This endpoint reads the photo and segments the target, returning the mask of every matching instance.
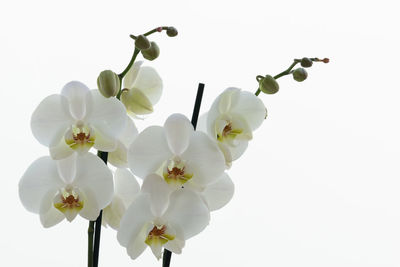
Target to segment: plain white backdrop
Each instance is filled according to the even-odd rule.
[[[181,255],[173,255],[171,266],[269,266],[273,267],[294,266],[400,266],[400,158],[399,51],[400,47],[398,1],[232,1],[54,1],[2,0],[0,4],[1,142],[1,221],[0,226],[1,266],[86,266],[87,222],[80,218],[70,223],[64,222],[50,229],[43,229],[37,215],[27,212],[19,201],[17,186],[20,178],[31,162],[49,152],[33,138],[30,129],[30,114],[45,96],[59,92],[64,84],[72,80],[80,80],[95,89],[97,74],[106,68],[121,72],[130,59],[134,45],[128,34],[141,34],[157,26],[175,26],[180,34],[170,39],[164,34],[155,34],[150,38],[159,43],[161,54],[158,60],[145,63],[157,69],[164,81],[164,93],[152,116],[146,121],[136,123],[140,129],[152,124],[162,124],[169,114],[177,112],[191,116],[198,82],[206,83],[202,112],[207,110],[216,96],[231,85],[253,92],[257,89],[256,75],[276,74],[287,68],[295,57],[330,57],[330,64],[315,64],[309,71],[309,79],[299,84],[289,77],[279,79],[281,90],[277,95],[260,95],[269,111],[269,117],[256,133],[246,153],[228,171],[236,186],[234,198],[226,207],[213,213],[210,225],[204,232],[188,241]],[[117,241],[113,230],[103,228],[100,255],[100,266],[161,266],[148,249],[137,261],[132,261]]]

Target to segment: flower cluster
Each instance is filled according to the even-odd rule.
[[[33,134],[38,141],[49,148],[50,156],[40,158],[31,164],[21,179],[19,186],[20,199],[27,210],[39,214],[43,227],[50,227],[65,219],[71,221],[78,215],[93,222],[103,209],[103,225],[118,230],[117,239],[133,259],[137,258],[148,245],[156,257],[161,258],[163,247],[175,253],[181,253],[186,240],[199,233],[209,224],[211,211],[217,210],[227,204],[233,196],[234,184],[225,171],[245,150],[254,130],[261,124],[265,117],[266,110],[261,100],[254,95],[236,88],[229,88],[216,99],[208,113],[202,116],[205,127],[196,131],[190,121],[182,114],[171,114],[162,126],[151,126],[139,133],[129,114],[134,118],[153,112],[153,106],[160,98],[162,87],[161,79],[152,67],[143,67],[139,63],[132,66],[124,80],[127,90],[122,92],[121,100],[125,94],[140,96],[133,101],[120,101],[113,97],[106,98],[97,90],[91,90],[79,82],[70,82],[57,94],[49,96],[42,101],[32,115],[31,126]],[[101,159],[90,152],[92,148],[108,153],[108,162],[116,167],[114,174]],[[143,180],[141,187],[134,176]]]
[[[92,223],[96,222],[96,227],[109,226],[117,231],[117,241],[124,247],[131,258],[136,259],[148,246],[158,260],[162,255],[162,248],[180,254],[187,240],[203,231],[210,222],[210,213],[225,206],[232,198],[235,186],[226,171],[246,150],[255,130],[261,125],[267,115],[266,107],[257,96],[261,91],[270,94],[277,93],[279,86],[275,79],[292,73],[298,75],[291,69],[298,63],[309,68],[313,62],[322,61],[316,58],[296,60],[289,69],[275,76],[256,76],[260,86],[255,94],[236,88],[228,88],[217,97],[207,112],[200,117],[198,130],[183,114],[171,114],[162,126],[151,126],[138,133],[133,119],[142,119],[152,113],[161,96],[163,86],[161,78],[153,68],[134,61],[140,51],[145,59],[153,60],[159,56],[159,47],[147,39],[147,35],[165,30],[168,36],[176,36],[177,32],[174,27],[160,27],[135,38],[135,52],[126,69],[118,75],[110,70],[101,71],[97,81],[98,90],[91,90],[82,83],[74,81],[67,84],[62,88],[61,93],[48,96],[38,106],[33,113],[31,120],[32,133],[39,143],[49,148],[49,156],[40,157],[29,166],[19,183],[19,195],[22,203],[28,211],[39,214],[43,227],[51,227],[65,219],[71,222],[79,215]],[[92,153],[93,149],[97,150],[98,157]],[[106,162],[114,166],[111,170]],[[139,177],[140,185],[135,176]]]

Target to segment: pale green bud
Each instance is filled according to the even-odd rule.
[[[279,90],[279,85],[275,79],[270,75],[266,75],[264,78],[259,81],[259,87],[261,91],[267,94],[274,94],[278,92]]]
[[[149,48],[145,50],[141,50],[141,52],[144,58],[151,61],[155,59],[159,56],[160,52],[160,50],[158,46],[155,42],[152,41],[150,44],[150,48]]]
[[[107,98],[112,97],[117,95],[120,88],[120,80],[117,74],[110,70],[103,70],[98,77],[97,82],[98,88],[100,92],[103,96]]]
[[[134,88],[132,89],[124,89],[121,94],[120,99],[123,104],[124,104],[128,112],[131,112],[135,114],[142,115],[149,114],[153,112],[153,106],[152,104],[146,95],[141,91],[138,89]]]
[[[303,81],[307,78],[308,74],[306,70],[303,68],[296,68],[298,69],[294,70],[293,75],[294,80],[299,81],[297,82],[301,82]]]
[[[169,37],[173,37],[177,36],[178,32],[176,28],[174,27],[168,27],[166,32]]]
[[[301,66],[307,68],[312,66],[313,64],[312,60],[309,58],[303,57],[305,58],[302,58],[300,62]]]
[[[150,42],[147,37],[143,35],[139,35],[135,41],[135,47],[140,50],[144,50],[149,49],[151,45]]]

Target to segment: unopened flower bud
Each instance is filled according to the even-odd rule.
[[[279,85],[275,79],[270,75],[266,75],[264,78],[259,81],[259,87],[261,91],[267,94],[274,94],[278,92],[279,90]]]
[[[145,50],[141,50],[141,52],[144,58],[151,61],[155,59],[159,56],[160,52],[158,45],[154,42],[152,41],[150,44],[150,48],[149,48]]]
[[[305,58],[302,58],[300,63],[302,67],[303,67],[307,68],[312,66],[313,64],[312,60],[309,58],[303,57]]]
[[[178,32],[176,28],[174,27],[168,27],[166,32],[169,37],[173,37],[177,36]]]
[[[299,81],[297,82],[301,82],[304,81],[307,77],[308,76],[307,71],[303,68],[296,68],[298,69],[294,70],[293,75],[294,80]]]
[[[120,88],[120,80],[117,74],[110,70],[103,70],[98,77],[97,82],[98,88],[100,92],[103,96],[107,98],[112,97],[117,95]]]
[[[153,112],[153,106],[152,104],[146,95],[141,91],[135,88],[131,89],[126,89],[122,90],[121,96],[120,99],[121,101],[125,106],[127,110],[128,111],[135,114],[142,115],[149,114]]]
[[[150,46],[150,42],[147,37],[143,35],[140,35],[136,38],[135,43],[135,47],[140,50],[142,50],[149,49],[151,45]]]

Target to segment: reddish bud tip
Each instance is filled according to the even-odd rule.
[[[159,32],[163,31],[162,30],[162,27],[158,27],[157,30]]]
[[[324,58],[322,61],[325,63],[329,63],[329,58]]]

